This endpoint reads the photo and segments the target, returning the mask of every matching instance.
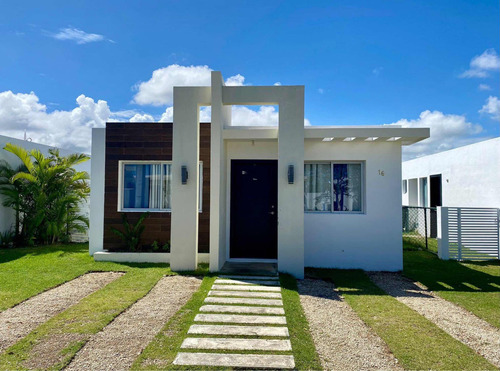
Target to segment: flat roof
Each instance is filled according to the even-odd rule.
[[[385,141],[394,142],[399,142],[403,145],[410,145],[426,139],[430,136],[430,128],[403,128],[399,126],[306,126],[304,129],[304,138],[307,140],[320,140],[328,142],[381,142]],[[243,139],[258,140],[272,140],[278,138],[278,127],[263,127],[231,126],[223,129],[223,138],[231,140]]]

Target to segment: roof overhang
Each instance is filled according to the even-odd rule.
[[[344,126],[339,126],[335,127],[329,126],[309,126],[304,128],[304,136],[305,140],[319,140],[327,142],[369,142],[373,143],[388,142],[398,142],[402,145],[410,145],[428,138],[430,135],[430,128],[404,128],[396,126],[358,126],[354,127]],[[223,138],[229,140],[278,140],[278,127],[262,127],[232,126],[223,129]]]

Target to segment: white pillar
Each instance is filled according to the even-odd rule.
[[[210,88],[192,87],[174,87],[174,110],[172,166],[172,206],[171,229],[171,269],[175,271],[192,270],[197,268],[199,200],[199,105],[210,104]],[[181,170],[184,165],[188,172],[188,179],[186,184],[182,184]]]
[[[448,216],[448,207],[437,207],[437,230],[438,252],[438,257],[443,260],[449,260],[449,239]]]
[[[287,87],[280,99],[279,106],[278,158],[278,271],[289,273],[298,278],[304,278],[304,206],[303,202],[304,182],[304,87],[299,85],[294,87]],[[294,169],[294,180],[292,185],[288,183],[288,169],[291,164]]]
[[[95,252],[103,251],[104,221],[104,206],[105,184],[105,150],[106,128],[93,128],[92,133],[91,164],[91,181],[90,204],[89,248],[89,253],[92,257]]]

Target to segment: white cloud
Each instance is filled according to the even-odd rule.
[[[153,71],[152,77],[148,81],[137,83],[134,87],[137,91],[132,102],[142,105],[152,105],[157,106],[173,104],[173,86],[209,86],[211,83],[211,75],[212,69],[207,66],[184,66],[173,64]],[[239,86],[244,84],[245,77],[239,74],[229,77],[226,81],[226,85]]]
[[[153,122],[155,121],[154,117],[148,114],[141,114],[137,113],[128,120],[131,122]]]
[[[82,94],[76,98],[76,107],[71,110],[56,110],[48,113],[46,104],[40,103],[37,95],[33,92],[28,94],[5,91],[0,93],[0,134],[17,138],[23,138],[25,130],[27,134],[33,141],[48,145],[77,151],[90,152],[91,129],[97,127],[104,127],[107,121],[146,121],[154,121],[153,117],[147,114],[142,114],[132,110],[112,112],[105,100],[95,100]]]
[[[283,84],[280,82],[276,82],[272,85],[276,86],[280,86]]]
[[[68,40],[76,42],[78,44],[84,44],[94,42],[104,41],[106,39],[103,35],[91,33],[87,33],[81,30],[76,28],[72,28],[68,27],[69,28],[62,28],[59,32],[54,34],[50,34],[50,36],[58,40]]]
[[[492,89],[488,84],[479,84],[478,89],[481,91],[488,91]]]
[[[486,114],[490,115],[491,118],[495,120],[500,120],[500,100],[498,97],[490,96],[489,97],[486,102],[479,111],[479,113]]]
[[[403,159],[405,160],[447,150],[479,140],[479,138],[470,136],[476,135],[482,132],[482,128],[480,125],[471,123],[466,120],[465,116],[450,114],[445,114],[439,111],[432,111],[426,110],[421,113],[418,119],[411,120],[403,119],[388,125],[397,125],[407,128],[430,128],[430,138],[412,145],[403,147]]]
[[[470,68],[464,72],[459,76],[462,78],[471,78],[476,77],[483,78],[488,76],[490,71],[500,70],[500,58],[494,49],[488,49],[480,55],[473,58],[470,63]]]

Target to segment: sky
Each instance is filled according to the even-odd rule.
[[[24,134],[33,141],[78,151],[90,152],[91,127],[104,127],[106,121],[172,121],[172,87],[183,85],[209,85],[211,70],[221,71],[228,85],[305,85],[305,125],[401,125],[405,127],[431,127],[431,138],[420,144],[405,148],[404,160],[500,136],[500,5],[497,0],[375,1],[272,1],[126,1],[28,1],[2,2],[0,6],[0,134],[22,139]],[[233,123],[240,125],[272,125],[277,123],[277,107],[233,107]],[[210,109],[202,108],[200,115],[202,121],[210,121]]]

